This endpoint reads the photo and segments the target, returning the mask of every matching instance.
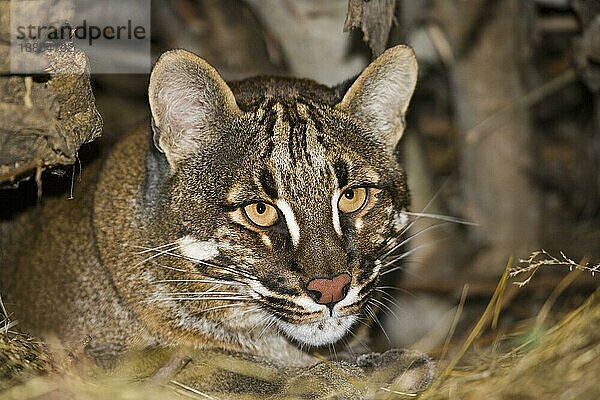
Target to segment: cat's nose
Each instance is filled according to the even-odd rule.
[[[352,279],[351,275],[347,273],[343,273],[341,274],[329,279],[323,278],[316,278],[308,282],[306,289],[313,299],[319,304],[331,306],[343,299],[346,295]]]

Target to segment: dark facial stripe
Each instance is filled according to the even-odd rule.
[[[334,165],[334,169],[338,183],[338,186],[341,188],[347,185],[348,181],[348,168],[345,162],[341,160],[337,160]]]
[[[298,311],[302,311],[302,309],[293,302],[289,300],[282,299],[277,297],[269,296],[262,295],[262,299],[274,307],[276,306],[283,309],[294,311],[294,310]]]
[[[267,195],[274,199],[278,199],[278,194],[275,181],[270,171],[264,168],[259,175],[259,181],[263,189]]]

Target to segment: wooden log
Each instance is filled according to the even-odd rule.
[[[99,137],[102,130],[102,120],[96,108],[90,81],[90,73],[87,58],[84,53],[73,48],[70,42],[65,42],[56,48],[45,52],[43,56],[47,74],[35,76],[11,74],[9,58],[3,58],[0,67],[0,187],[31,176],[37,170],[50,167],[73,164],[77,158],[77,152],[81,145]],[[7,56],[10,52],[10,27],[8,2],[0,2],[0,37],[7,39],[0,43],[0,54]],[[31,9],[30,12],[46,13],[48,10]]]
[[[344,26],[344,32],[352,28],[359,28],[363,33],[363,40],[368,43],[375,58],[385,50],[389,35],[394,19],[396,4],[396,0],[348,0],[348,10]]]

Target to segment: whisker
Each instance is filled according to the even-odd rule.
[[[190,272],[190,271],[174,267],[164,265],[156,263],[157,262],[152,262],[151,265],[157,266],[162,268],[174,271],[181,272]]]
[[[374,290],[380,293],[382,293],[382,300],[384,299],[390,302],[390,304],[391,304],[398,308],[402,308],[397,304],[396,300],[398,300],[395,297],[388,293],[378,287],[374,288]]]
[[[425,243],[411,249],[407,251],[387,262],[382,265],[381,268],[383,270],[387,267],[391,265],[392,265],[398,261],[403,259],[409,256],[418,250],[424,247],[426,247],[430,245],[430,243]],[[381,274],[381,275],[385,275],[385,274],[390,272],[392,270],[389,270],[382,273]]]
[[[228,285],[237,286],[245,286],[245,284],[237,282],[232,281],[204,279],[166,279],[164,280],[157,280],[152,283],[168,283],[172,282],[191,283],[208,283]]]
[[[156,251],[155,249],[156,253],[135,265],[137,266],[147,262],[154,258],[164,255],[167,255],[182,259],[206,266],[212,268],[217,268],[234,275],[237,275],[252,280],[256,280],[256,277],[245,271],[240,270],[239,267],[219,265],[202,260],[197,259],[183,255],[177,254],[172,251],[180,248],[183,244],[178,244],[177,246],[173,246],[164,250]],[[180,270],[182,272],[192,272],[190,271]],[[138,247],[144,248],[144,246],[135,246]],[[150,252],[153,249],[147,248]],[[164,245],[161,247],[165,247]],[[178,270],[180,269],[173,269]]]
[[[404,288],[399,287],[395,286],[377,286],[376,289],[390,289],[402,292],[404,294],[405,294],[416,297],[415,294]],[[385,291],[381,290],[381,292],[387,293]]]
[[[434,228],[436,228],[444,225],[448,222],[443,222],[441,223],[436,223],[432,225],[428,226],[413,234],[409,236],[405,239],[399,243],[394,246],[394,247],[378,258],[383,259],[396,250],[400,247],[406,244],[410,241],[428,231]]]
[[[472,226],[477,226],[480,224],[455,217],[439,214],[431,213],[417,212],[413,212],[405,211],[405,215],[406,214],[410,216],[415,216],[419,218],[427,218],[436,219],[444,221],[449,222]]]
[[[256,322],[248,331],[250,333],[254,331],[257,327],[261,326],[272,318],[273,318],[271,315],[267,314],[265,314],[257,321]]]
[[[234,278],[228,278],[231,279],[227,281],[220,279],[223,276],[219,276],[212,279],[212,277],[208,271],[204,272],[192,271],[159,264],[153,261],[151,265],[170,270],[184,273],[199,274],[206,276],[211,279],[196,279],[198,280],[190,279],[183,279],[161,280],[154,281],[151,283],[162,283],[171,281],[175,282],[179,281],[184,282],[188,281],[192,282],[197,281],[199,282],[206,281],[205,283],[221,283],[229,285],[245,286],[248,284],[241,280]]]
[[[229,273],[253,280],[257,280],[257,278],[247,272],[236,269],[232,266],[227,266],[219,265],[211,263],[205,261],[182,255],[170,252],[165,252],[165,254],[171,256],[189,261],[212,268],[220,269]]]
[[[377,316],[373,311],[370,306],[371,305],[367,305],[365,308],[368,314],[373,320],[379,326],[389,343],[391,346],[391,340],[384,328],[382,324]],[[370,299],[369,302],[370,304]]]
[[[222,292],[214,291],[202,291],[198,292],[171,292],[168,294],[177,295],[188,295],[192,296],[201,295],[235,295],[240,294],[239,292],[227,291],[220,291]]]
[[[367,352],[370,351],[370,348],[360,339],[356,333],[352,332],[352,330],[349,330],[348,333],[354,337],[354,338]],[[360,319],[359,318],[358,322],[363,325],[369,327],[367,328],[371,328],[370,326]]]
[[[250,312],[254,312],[259,310],[263,307],[259,305],[252,307],[240,313],[232,315],[230,317],[223,319],[218,322],[218,325],[222,325],[222,324],[231,320],[235,318],[239,318],[245,315]],[[234,303],[240,305],[240,307],[247,307],[250,306],[246,303],[247,304],[239,303]]]
[[[156,251],[165,247],[171,246],[179,243],[179,241],[175,241],[173,242],[161,245],[154,247],[149,247],[137,245],[133,245],[132,247],[141,249],[145,249],[134,254],[144,254],[149,252]]]
[[[208,293],[213,294],[215,293],[217,289],[223,286],[222,284],[216,284],[211,287],[212,288],[207,289],[204,293]],[[232,292],[235,293],[240,293],[238,292]]]
[[[275,317],[272,317],[268,319],[268,321],[259,334],[257,338],[257,340],[260,340],[264,334],[268,331],[269,328],[273,326],[276,320],[275,321]]]
[[[245,306],[246,304],[239,302],[240,303],[235,303],[217,306],[206,309],[201,311],[201,313],[204,313],[209,311],[218,310],[216,309],[230,308],[238,306]],[[222,322],[224,321],[219,321]]]
[[[392,309],[387,305],[381,301],[378,300],[374,298],[369,299],[371,300],[382,307],[383,307],[390,312],[393,317],[398,321],[400,321],[400,319]]]
[[[329,352],[331,357],[332,351],[335,360],[338,360],[338,357],[337,352],[334,345],[331,343],[327,346],[330,348]]]
[[[400,237],[412,228],[412,226],[421,218],[414,218],[413,220],[404,226],[396,236],[396,237]],[[442,185],[425,205],[421,210],[422,214],[435,200],[441,191],[443,185]],[[407,210],[404,210],[400,212],[410,217],[412,213]],[[384,247],[381,251],[385,251],[385,249],[389,244],[385,246]]]
[[[142,265],[151,260],[166,254],[169,254],[171,251],[181,247],[180,243],[178,245],[170,247],[165,250],[160,250],[155,252],[154,254],[135,264],[135,267]]]
[[[385,252],[389,252],[385,254],[387,255],[390,252],[394,251],[392,250],[388,251],[391,245],[392,247],[393,245],[394,249],[398,247],[395,246],[397,245],[396,240],[400,238],[416,223],[417,219],[414,219],[400,230],[395,236],[388,239],[386,244],[379,250],[380,253]]]
[[[153,301],[210,301],[241,301],[239,300],[247,301],[251,301],[255,299],[248,297],[237,297],[239,296],[231,297],[197,297],[191,296],[193,297],[159,297]]]

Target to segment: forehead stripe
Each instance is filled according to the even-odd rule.
[[[334,170],[336,178],[338,183],[338,187],[341,188],[345,187],[348,183],[348,168],[345,162],[341,160],[339,160],[335,162],[334,166]]]
[[[296,246],[298,245],[300,238],[300,230],[295,218],[294,214],[289,204],[283,199],[277,199],[276,204],[284,216],[290,235],[293,245]]]
[[[278,198],[278,194],[275,181],[270,171],[264,168],[259,175],[259,181],[263,189],[267,195],[274,199]]]

